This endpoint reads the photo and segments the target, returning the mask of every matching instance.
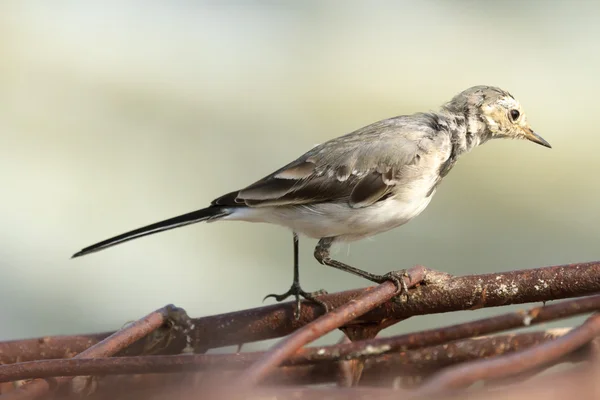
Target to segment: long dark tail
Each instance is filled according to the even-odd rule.
[[[226,216],[232,213],[232,209],[216,206],[212,206],[185,214],[162,221],[130,231],[95,244],[85,248],[73,255],[72,258],[78,257],[95,252],[138,238],[156,233],[207,220],[216,219]]]

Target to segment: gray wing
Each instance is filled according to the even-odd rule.
[[[227,194],[213,201],[212,205],[261,207],[274,206],[312,204],[324,202],[346,202],[353,208],[366,207],[390,195],[406,168],[415,163],[421,150],[420,144],[423,138],[431,137],[434,133],[432,129],[426,125],[419,124],[410,117],[397,117],[374,123],[349,134],[332,140],[315,147],[296,160],[262,179],[241,190]]]

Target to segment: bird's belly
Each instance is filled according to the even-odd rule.
[[[241,220],[253,222],[265,222],[285,226],[296,232],[313,238],[336,237],[342,241],[351,241],[374,235],[394,228],[404,224],[422,212],[430,202],[432,196],[414,196],[408,199],[400,199],[392,197],[364,208],[351,208],[345,203],[324,203],[307,206],[266,207],[262,208],[248,208],[233,214],[229,219]]]
[[[391,198],[362,209],[353,209],[349,218],[348,229],[339,234],[339,240],[346,241],[352,241],[384,232],[402,225],[408,222],[421,213],[427,206],[431,200],[431,196],[427,197],[422,197],[408,201]]]

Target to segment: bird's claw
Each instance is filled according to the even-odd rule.
[[[380,276],[377,280],[377,283],[382,283],[388,281],[390,281],[394,283],[397,289],[396,296],[404,295],[408,298],[409,296],[408,287],[403,277],[407,277],[411,282],[411,275],[404,269],[399,271],[392,271]]]
[[[320,300],[315,297],[326,294],[328,293],[323,289],[313,292],[305,292],[298,284],[293,284],[288,291],[282,294],[270,294],[264,297],[263,301],[269,298],[274,298],[277,302],[281,302],[291,296],[295,296],[296,306],[294,313],[294,316],[297,321],[300,317],[301,305],[300,297],[317,304],[324,308],[326,314],[330,310],[326,303]]]

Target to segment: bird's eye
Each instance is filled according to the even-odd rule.
[[[514,109],[513,109],[511,110],[510,111],[510,117],[513,122],[517,121],[520,116],[520,112],[518,110]]]

